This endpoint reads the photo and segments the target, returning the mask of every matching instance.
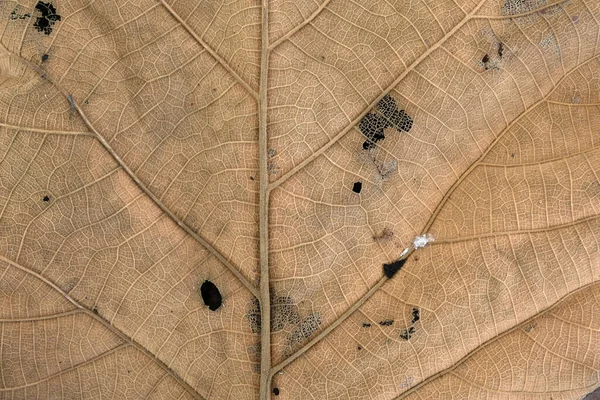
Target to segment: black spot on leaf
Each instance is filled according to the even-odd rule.
[[[276,396],[278,396],[280,392],[280,390],[276,387],[274,388],[273,389],[273,394]]]
[[[370,323],[362,323],[362,327],[364,328],[368,328],[372,326],[371,325]]]
[[[36,4],[35,8],[41,15],[37,17],[36,21],[34,23],[34,27],[40,32],[44,33],[46,36],[51,34],[53,25],[57,22],[61,20],[61,16],[57,14],[55,7],[50,2],[46,3],[40,1]]]
[[[222,297],[220,292],[214,283],[211,282],[207,280],[200,287],[202,298],[206,306],[208,306],[211,311],[215,311],[221,306],[222,302]]]
[[[406,261],[406,259],[402,259],[393,262],[389,264],[383,264],[383,267],[384,273],[387,277],[391,279],[402,267]]]
[[[43,62],[47,61],[49,57],[49,55],[48,54],[44,54],[43,56],[42,54],[41,61]]]
[[[392,326],[394,322],[394,320],[388,319],[381,321],[378,323],[382,326]]]
[[[44,196],[42,200],[45,202],[49,202],[50,201],[50,197],[47,195],[45,196]]]
[[[488,54],[485,54],[482,59],[482,63],[484,63],[484,64],[489,62],[490,59]]]
[[[412,319],[411,323],[414,324],[420,319],[420,312],[418,308],[413,308],[412,313],[413,316]]]
[[[358,193],[360,193],[362,189],[362,183],[360,182],[355,182],[353,185],[353,192]]]
[[[358,345],[360,346],[357,346],[357,350],[362,350],[362,346]]]
[[[499,42],[498,47],[497,53],[500,58],[503,56],[504,46],[502,42]]]

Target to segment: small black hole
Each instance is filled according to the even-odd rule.
[[[43,197],[43,201],[45,202],[49,202],[50,201],[50,197],[46,195],[46,196]]]
[[[208,306],[211,311],[215,311],[221,306],[222,302],[222,296],[216,285],[212,282],[206,280],[201,286],[200,291],[201,289],[201,295],[204,302],[206,306]]]
[[[280,391],[279,390],[276,386],[274,389],[273,387],[273,394],[276,396],[278,396]]]
[[[358,193],[360,193],[362,189],[362,183],[360,182],[355,182],[353,186],[353,192]]]
[[[47,61],[49,57],[49,55],[48,54],[44,54],[43,56],[42,54],[41,61],[43,62]]]

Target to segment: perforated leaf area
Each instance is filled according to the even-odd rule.
[[[0,4],[0,399],[62,398],[183,399],[583,399],[600,387],[600,2],[592,0],[320,1],[258,0],[211,1],[165,0],[106,1],[20,0]]]

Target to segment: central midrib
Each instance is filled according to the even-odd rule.
[[[268,230],[269,220],[268,220],[270,192],[269,187],[267,141],[267,118],[268,64],[270,51],[269,46],[268,13],[268,0],[262,0],[261,31],[261,56],[259,90],[259,116],[258,146],[259,156],[259,254],[260,276],[260,289],[261,343],[260,386],[259,400],[268,400],[270,396],[271,377],[270,372],[271,367],[270,314],[269,262],[268,243],[269,237]]]

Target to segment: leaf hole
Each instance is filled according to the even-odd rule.
[[[211,311],[215,311],[221,306],[222,302],[222,296],[216,285],[210,281],[206,280],[201,286],[200,291],[201,289],[201,295],[203,300],[205,304]]]

